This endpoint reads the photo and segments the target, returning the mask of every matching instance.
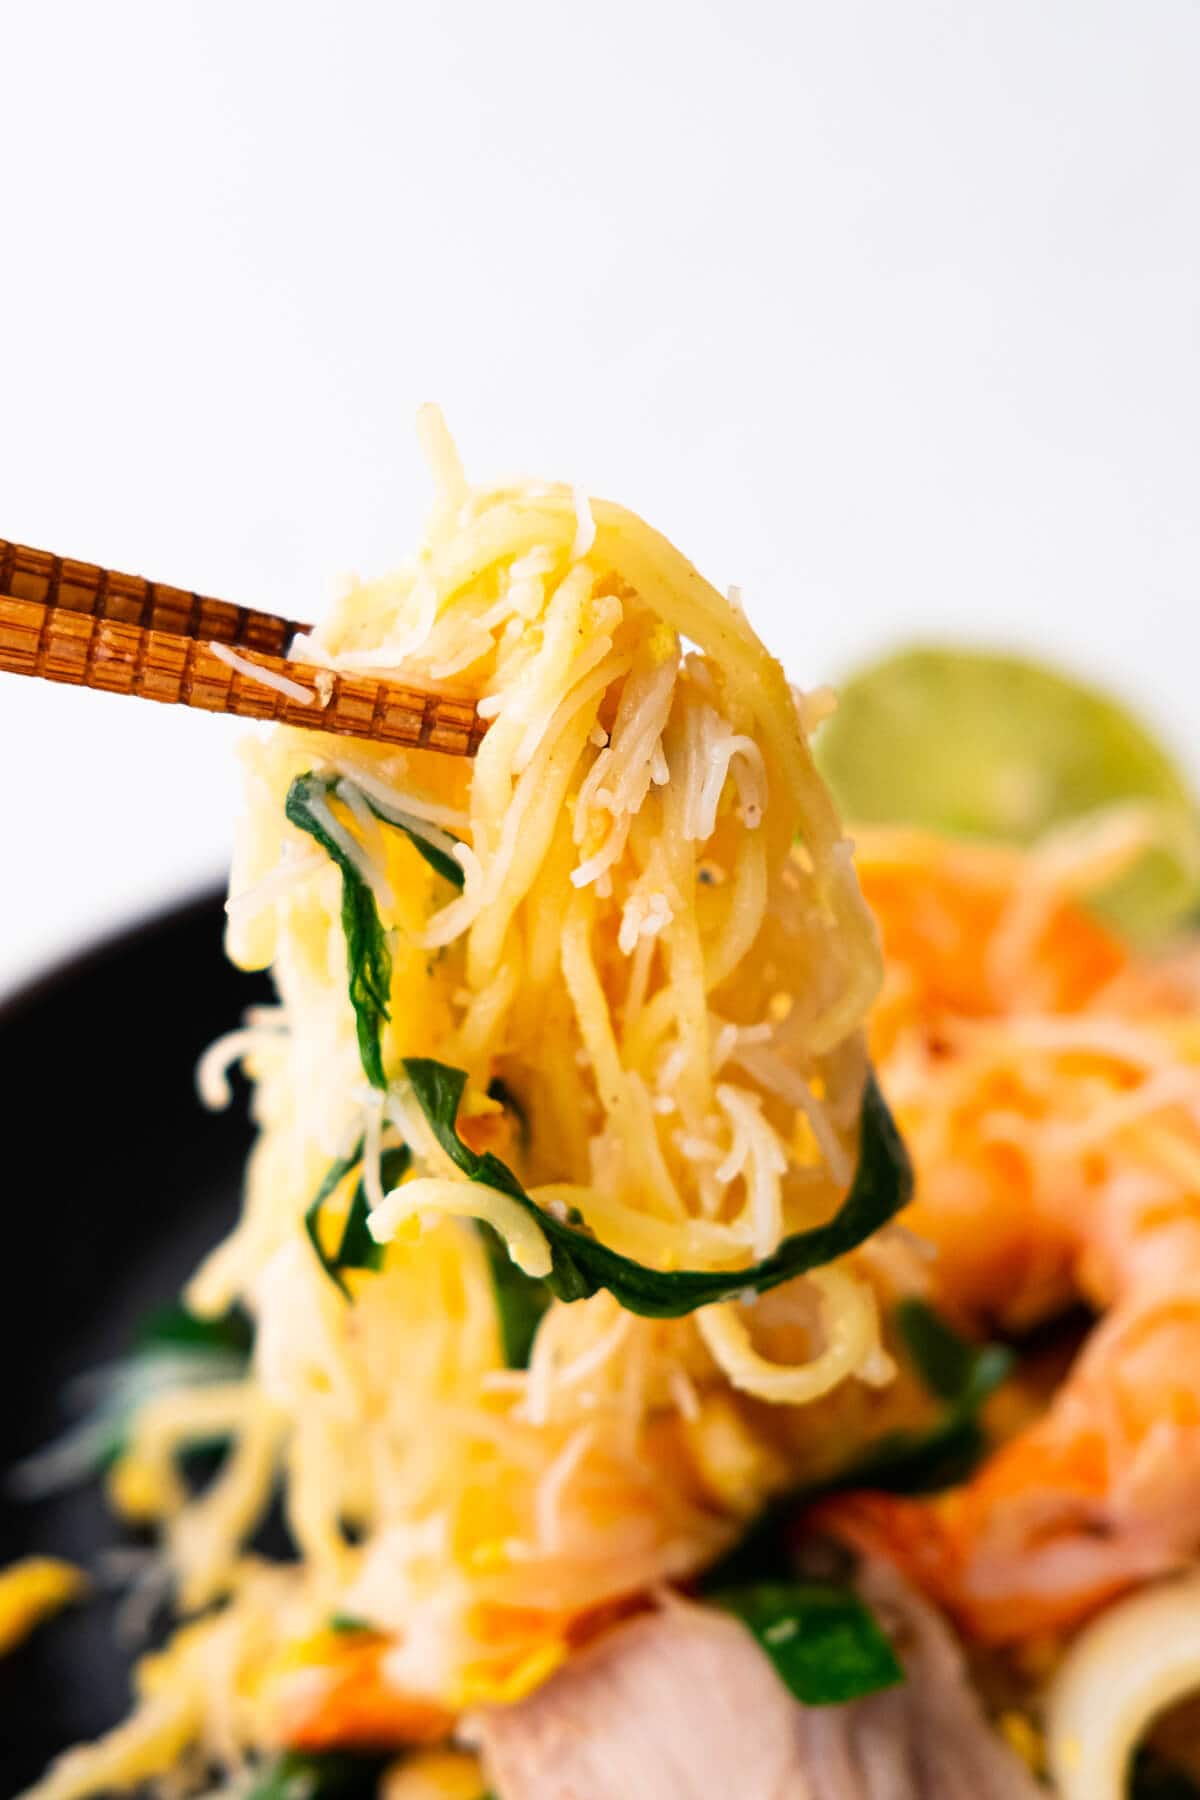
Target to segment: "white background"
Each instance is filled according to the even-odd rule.
[[[441,399],[473,475],[560,474],[643,510],[719,582],[741,581],[754,619],[800,680],[814,684],[888,642],[948,634],[1051,650],[1137,699],[1200,770],[1198,579],[1200,575],[1200,9],[1193,0],[676,0],[257,3],[0,3],[0,534],[304,617],[322,607],[345,569],[380,570],[410,545],[427,497],[410,423],[421,399]],[[221,872],[235,799],[229,722],[0,676],[6,880],[0,886],[0,986],[74,942]]]

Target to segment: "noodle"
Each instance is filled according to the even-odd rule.
[[[798,1409],[882,1368],[874,1293],[849,1258],[796,1284],[818,1300],[819,1341],[790,1361],[759,1354],[736,1303],[636,1320],[614,1296],[562,1297],[564,1241],[632,1257],[646,1280],[681,1269],[736,1272],[836,1213],[849,1183],[864,1068],[862,1021],[879,983],[879,947],[790,688],[740,612],[634,514],[559,486],[470,491],[440,414],[425,408],[419,430],[439,488],[425,544],[397,575],[353,587],[302,650],[326,670],[399,669],[415,681],[464,676],[491,723],[473,762],[277,730],[245,749],[247,814],[231,879],[229,950],[244,965],[272,964],[282,1008],[270,1031],[248,1027],[216,1045],[201,1067],[205,1096],[224,1101],[229,1061],[251,1059],[260,1129],[240,1224],[191,1281],[188,1301],[203,1314],[240,1301],[256,1320],[256,1354],[243,1385],[198,1392],[176,1416],[157,1403],[136,1424],[130,1454],[162,1490],[166,1553],[185,1612],[227,1595],[228,1630],[264,1640],[251,1705],[231,1651],[206,1698],[148,1708],[38,1790],[54,1800],[165,1771],[220,1718],[233,1749],[260,1750],[302,1706],[331,1705],[339,1647],[320,1636],[331,1613],[349,1612],[386,1637],[383,1684],[436,1722],[471,1695],[510,1693],[561,1661],[568,1622],[704,1566],[738,1529],[741,1507],[705,1500],[699,1435],[719,1394]],[[274,1574],[283,1597],[264,1620],[246,1546],[279,1478],[301,1561]],[[229,1459],[206,1491],[192,1498],[174,1471],[177,1448],[202,1418],[232,1437]],[[464,1074],[456,1118],[436,1120],[405,1058]],[[509,1305],[538,1304],[524,1328],[527,1368],[511,1364]],[[794,1015],[779,1027],[780,968],[794,971]],[[284,805],[303,776],[307,826]]]

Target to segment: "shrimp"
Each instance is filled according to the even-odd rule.
[[[919,1181],[904,1223],[935,1246],[944,1300],[963,1314],[1020,1330],[1059,1311],[1075,1297],[1079,1212],[1087,1207],[1093,1169],[1076,1159],[1045,1156],[1040,1127],[1061,1119],[1073,1098],[1084,1111],[1092,1102],[1084,1077],[1095,1065],[1083,1047],[1097,1042],[1092,1015],[1105,991],[1128,970],[1129,955],[1116,938],[1058,890],[1042,896],[1032,878],[1031,859],[1018,852],[957,844],[915,834],[888,833],[866,839],[860,847],[859,874],[883,936],[886,980],[871,1025],[871,1050],[914,1157]],[[1071,1054],[1073,1023],[1078,1094],[1065,1093],[1060,1063]]]
[[[918,1192],[905,1222],[935,1247],[934,1282],[941,1303],[964,1322],[1024,1330],[1082,1300],[1101,1316],[1047,1409],[994,1452],[964,1486],[929,1501],[866,1493],[841,1496],[815,1510],[820,1524],[899,1564],[980,1640],[1000,1643],[1070,1626],[1123,1589],[1178,1565],[1200,1549],[1200,1031],[1196,1018],[1199,961],[1194,952],[1153,960],[1132,954],[1086,913],[1032,855],[893,837],[863,853],[862,877],[883,931],[887,976],[872,1047],[915,1159]]]
[[[990,1643],[1014,1642],[1073,1625],[1128,1587],[1178,1567],[1200,1548],[1200,1279],[1197,1274],[1185,1290],[1134,1299],[1110,1312],[1092,1334],[1063,1388],[1043,1417],[997,1449],[963,1487],[927,1502],[871,1493],[848,1495],[816,1510],[820,1526],[894,1561],[944,1606],[973,1638]]]

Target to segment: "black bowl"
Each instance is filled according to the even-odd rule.
[[[228,1112],[208,1115],[196,1099],[193,1076],[197,1056],[212,1039],[237,1023],[243,1007],[269,998],[266,978],[239,975],[222,955],[222,896],[215,891],[85,952],[0,1005],[0,1091],[3,1095],[3,1304],[0,1308],[0,1468],[52,1440],[66,1423],[60,1394],[70,1377],[124,1352],[145,1313],[176,1296],[182,1283],[236,1216],[243,1165],[251,1137],[243,1087]],[[115,1637],[115,1601],[110,1594],[63,1614],[0,1662],[0,1793],[15,1794],[66,1744],[94,1736],[117,1721],[129,1706],[129,1655]],[[33,1551],[59,1554],[93,1567],[105,1548],[127,1540],[94,1485],[31,1504],[0,1490],[0,1563]]]

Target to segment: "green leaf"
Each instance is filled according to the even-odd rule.
[[[512,1262],[501,1236],[483,1220],[475,1223],[487,1257],[497,1312],[503,1354],[506,1367],[520,1370],[528,1365],[537,1328],[552,1299],[544,1283],[528,1275]],[[530,1137],[530,1125],[526,1110],[507,1082],[502,1077],[493,1077],[486,1092],[516,1119],[520,1144],[527,1149]]]
[[[351,1291],[342,1274],[345,1269],[380,1269],[385,1249],[370,1234],[368,1220],[370,1208],[364,1182],[360,1179],[355,1188],[337,1249],[330,1254],[323,1244],[320,1224],[323,1207],[341,1184],[362,1161],[364,1144],[361,1138],[352,1153],[332,1163],[304,1216],[305,1228],[321,1266],[346,1299],[352,1299]],[[399,1184],[411,1163],[411,1154],[406,1144],[384,1149],[380,1159],[381,1182],[385,1190]]]
[[[824,1492],[865,1487],[891,1493],[912,1495],[936,1493],[964,1481],[971,1475],[987,1449],[987,1441],[977,1419],[954,1413],[924,1432],[900,1430],[884,1434],[819,1491]]]
[[[355,1016],[359,1051],[363,1069],[371,1084],[381,1089],[386,1087],[381,1044],[382,1027],[389,1017],[391,957],[373,893],[355,865],[312,809],[315,799],[328,800],[333,781],[310,773],[295,778],[289,789],[284,810],[291,825],[311,836],[338,866],[342,880],[341,920],[347,948],[349,975],[349,995]]]
[[[900,1300],[892,1314],[895,1327],[913,1364],[930,1394],[952,1406],[975,1410],[1011,1372],[1014,1357],[1005,1347],[994,1344],[979,1346],[964,1340],[932,1306],[917,1297]]]
[[[382,1265],[385,1249],[371,1235],[368,1222],[370,1209],[364,1182],[357,1182],[337,1250],[328,1252],[323,1241],[321,1219],[324,1206],[362,1160],[364,1144],[361,1138],[350,1154],[332,1163],[304,1216],[305,1229],[321,1267],[349,1302],[354,1298],[342,1272],[347,1269],[379,1269]],[[513,1264],[501,1239],[484,1221],[474,1221],[488,1260],[505,1363],[510,1368],[526,1368],[537,1326],[551,1300],[546,1287]],[[381,1158],[381,1182],[386,1191],[398,1185],[412,1162],[407,1144],[386,1149]]]
[[[336,783],[337,787],[351,786],[378,820],[401,831],[427,863],[440,875],[460,891],[464,885],[464,871],[459,863],[428,835],[429,827],[412,815],[390,806],[362,788],[348,778],[342,777]],[[450,838],[451,833],[441,832],[440,835]]]
[[[374,1628],[366,1621],[354,1615],[339,1612],[329,1616],[328,1627],[331,1632],[341,1635],[374,1635]]]
[[[998,1344],[975,1345],[963,1340],[936,1310],[920,1299],[908,1298],[899,1302],[892,1317],[903,1346],[929,1392],[947,1407],[942,1419],[926,1432],[896,1431],[881,1437],[838,1478],[838,1487],[871,1487],[896,1492],[933,1492],[967,1478],[987,1447],[977,1415],[984,1402],[1011,1372],[1015,1358],[1007,1348]]]
[[[456,861],[426,835],[422,822],[381,802],[343,777],[323,776],[310,771],[293,779],[285,802],[285,814],[291,824],[314,839],[338,867],[342,880],[342,925],[347,947],[350,999],[354,1010],[360,1057],[368,1080],[379,1089],[386,1086],[381,1047],[382,1026],[389,1018],[391,956],[372,890],[354,863],[314,810],[314,801],[329,805],[340,787],[350,786],[379,820],[401,831],[436,872],[461,890],[465,873]]]
[[[826,1583],[776,1581],[711,1593],[713,1602],[739,1619],[755,1638],[792,1694],[804,1704],[814,1706],[845,1703],[898,1684],[905,1676],[891,1644],[867,1606],[851,1590]]]
[[[625,1309],[647,1317],[674,1318],[750,1290],[763,1292],[845,1254],[862,1243],[906,1204],[911,1194],[911,1169],[903,1144],[873,1074],[868,1076],[862,1100],[858,1165],[850,1188],[838,1212],[826,1224],[788,1236],[771,1256],[735,1271],[657,1271],[606,1247],[586,1231],[559,1220],[539,1208],[505,1164],[491,1152],[476,1153],[457,1135],[456,1120],[467,1075],[429,1059],[406,1058],[403,1068],[439,1144],[469,1179],[504,1191],[536,1220],[551,1245],[552,1268],[546,1284],[555,1296],[568,1303],[607,1288]]]
[[[335,1270],[356,1269],[377,1271],[382,1265],[384,1248],[372,1238],[368,1225],[370,1207],[364,1183],[361,1179],[356,1185],[346,1217],[339,1246],[331,1260],[332,1266]],[[403,1162],[391,1185],[397,1184],[410,1159],[406,1145],[403,1149]],[[385,1159],[381,1157],[381,1167],[386,1169]]]
[[[205,1350],[248,1356],[253,1343],[254,1329],[250,1318],[239,1306],[216,1318],[205,1318],[193,1313],[181,1303],[174,1302],[155,1309],[142,1320],[135,1337],[135,1352],[166,1347]]]
[[[511,1369],[522,1369],[528,1366],[534,1339],[540,1321],[550,1304],[551,1296],[544,1282],[528,1275],[513,1262],[503,1240],[491,1226],[481,1219],[475,1222],[487,1258],[495,1302],[503,1355],[506,1366]]]
[[[337,1160],[330,1166],[304,1216],[305,1229],[318,1260],[326,1273],[347,1299],[351,1298],[349,1287],[342,1278],[336,1256],[329,1255],[323,1245],[320,1228],[321,1213],[327,1201],[361,1161],[363,1153],[363,1141],[361,1137],[354,1149],[346,1156]]]
[[[244,1800],[375,1800],[379,1779],[387,1759],[375,1756],[357,1756],[341,1753],[313,1753],[288,1751],[273,1759],[257,1773],[250,1787],[244,1791]]]
[[[970,1384],[976,1355],[975,1348],[960,1337],[934,1308],[915,1297],[900,1300],[893,1313],[893,1321],[912,1362],[929,1392],[946,1403],[958,1403]]]
[[[1162,1758],[1155,1750],[1144,1747],[1137,1751],[1130,1777],[1129,1800],[1200,1800],[1200,1784],[1186,1772]]]
[[[1120,803],[1147,803],[1158,826],[1157,842],[1096,898],[1096,909],[1132,935],[1153,938],[1180,926],[1200,905],[1200,822],[1194,797],[1178,767],[1142,723],[1111,697],[1051,668],[1017,657],[972,649],[914,647],[873,665],[842,684],[838,708],[816,738],[816,757],[842,811],[856,823],[895,823],[1027,845],[1049,829]]]
[[[382,1265],[385,1250],[371,1235],[367,1224],[370,1208],[364,1182],[360,1180],[355,1190],[347,1216],[339,1248],[334,1259],[339,1270],[348,1268],[378,1270]],[[384,1149],[380,1158],[380,1172],[381,1184],[385,1192],[399,1185],[411,1165],[411,1153],[406,1143]]]

